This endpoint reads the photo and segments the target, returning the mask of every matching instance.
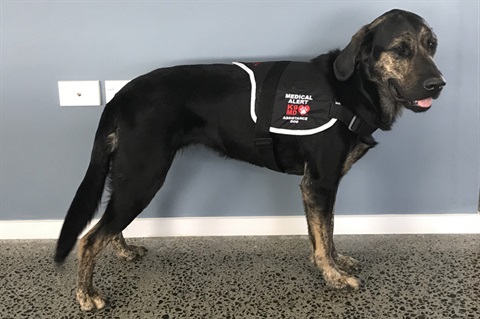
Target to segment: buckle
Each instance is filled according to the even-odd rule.
[[[355,115],[354,115],[348,126],[348,129],[353,132],[356,133],[358,133],[362,124],[362,120],[360,119]]]

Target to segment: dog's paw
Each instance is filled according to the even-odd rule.
[[[360,280],[340,270],[331,269],[333,270],[323,271],[323,276],[326,282],[327,286],[336,289],[343,289],[358,290],[360,287]]]
[[[137,260],[143,257],[148,250],[143,246],[128,245],[120,249],[116,250],[116,256],[121,260],[126,261],[128,262]]]
[[[338,268],[343,271],[348,272],[354,272],[359,270],[359,261],[351,257],[339,254],[338,255],[335,259],[335,262]]]
[[[106,301],[105,300],[101,295],[101,294],[96,291],[91,292],[87,292],[82,290],[77,290],[76,297],[82,311],[91,311],[103,309],[106,305]]]

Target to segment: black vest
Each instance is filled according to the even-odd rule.
[[[278,61],[278,62],[244,63],[233,62],[241,68],[248,74],[251,84],[250,115],[255,124],[255,137],[253,142],[266,167],[278,171],[283,171],[277,164],[275,148],[270,133],[289,135],[310,135],[319,133],[330,128],[339,120],[351,131],[358,135],[365,136],[371,135],[376,129],[355,115],[352,111],[335,101],[334,95],[320,70],[311,63],[305,62]]]
[[[309,135],[321,132],[329,128],[334,125],[337,119],[330,117],[329,110],[331,105],[334,101],[333,93],[329,91],[329,86],[326,81],[317,68],[310,63],[304,62],[289,62],[279,76],[273,100],[266,103],[273,103],[272,115],[269,127],[269,131],[273,133],[291,135]],[[253,121],[257,124],[257,115],[262,106],[260,98],[265,88],[265,81],[269,73],[276,62],[263,62],[261,63],[234,63],[248,73],[252,85],[251,100],[251,116]]]

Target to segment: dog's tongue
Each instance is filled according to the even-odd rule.
[[[421,107],[426,108],[430,107],[432,104],[432,98],[429,98],[425,99],[416,101],[417,105]]]

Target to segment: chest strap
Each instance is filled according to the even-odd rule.
[[[349,130],[361,136],[368,136],[374,133],[378,128],[370,125],[365,121],[360,118],[347,108],[339,103],[335,102],[330,105],[329,116],[331,118],[335,118],[343,123],[347,126]]]

